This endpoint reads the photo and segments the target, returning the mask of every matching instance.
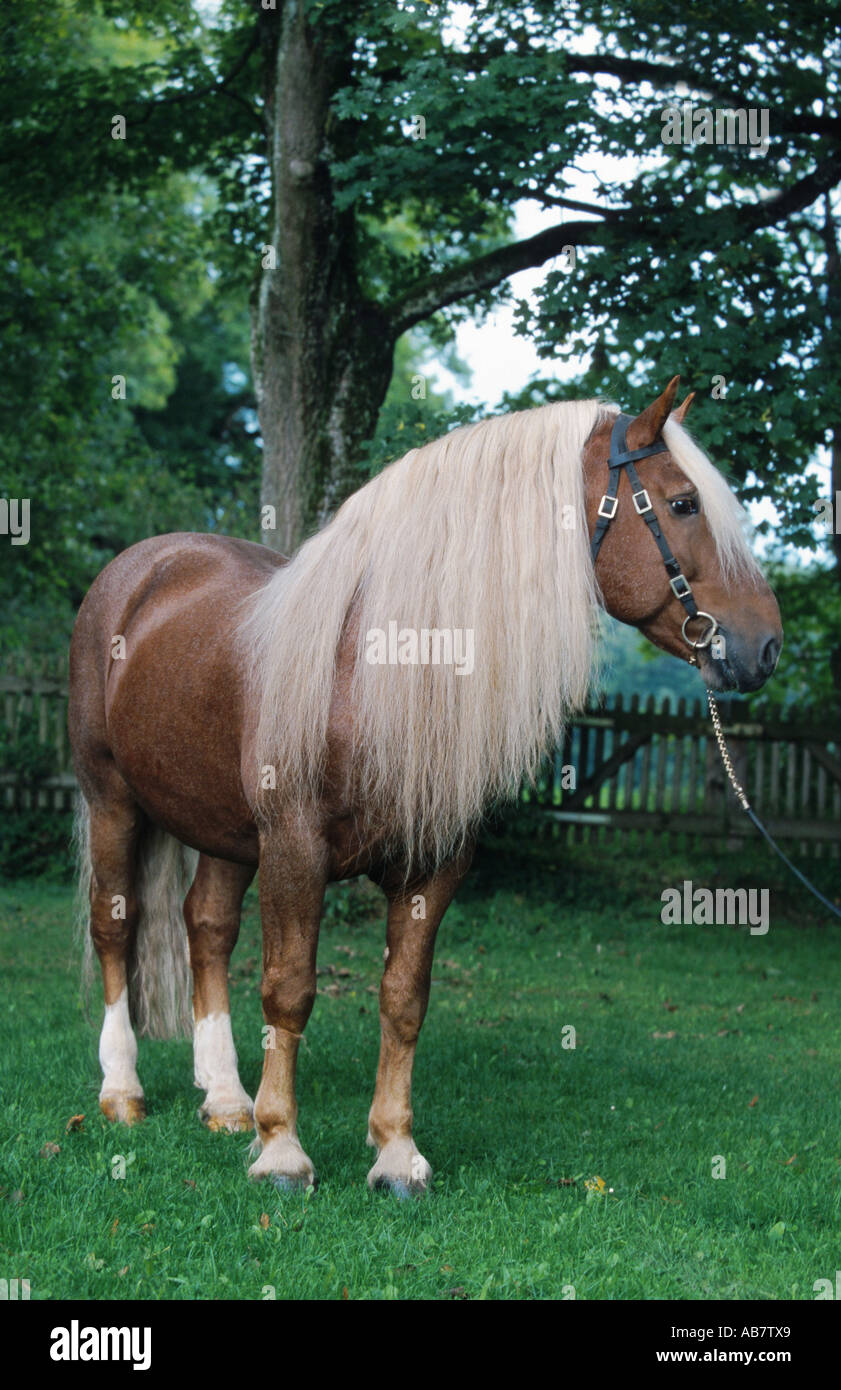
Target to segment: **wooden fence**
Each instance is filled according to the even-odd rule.
[[[0,807],[72,810],[76,785],[71,763],[67,727],[67,663],[25,657],[5,658],[0,671]],[[32,751],[33,770],[28,773],[26,751]]]
[[[673,708],[668,698],[657,707],[652,696],[643,705],[635,695],[626,703],[620,695],[582,714],[567,731],[567,737],[533,790],[522,793],[524,803],[540,813],[540,819],[554,827],[552,835],[566,840],[611,839],[620,834],[713,837],[733,848],[757,834],[730,790],[704,702],[679,700]],[[753,807],[775,837],[795,846],[801,854],[837,857],[841,854],[841,735],[836,724],[795,713],[789,718],[756,719],[745,701],[732,700],[720,703],[723,727],[737,775]]]
[[[522,793],[525,823],[539,825],[539,833],[563,840],[609,840],[618,835],[718,838],[733,848],[757,834],[730,793],[705,709],[699,701],[655,704],[619,696],[583,713],[568,730],[565,739],[534,788]],[[744,701],[721,704],[724,728],[737,773],[754,807],[773,834],[803,854],[841,856],[841,736],[836,725],[801,713],[786,719],[757,721]],[[5,662],[0,673],[0,806],[69,809],[75,790],[66,729],[67,666],[22,658]],[[24,739],[37,746],[38,777],[27,776],[25,757],[11,770],[8,750],[20,750]]]

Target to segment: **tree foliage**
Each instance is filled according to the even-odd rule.
[[[352,309],[384,327],[384,354],[399,346],[376,437],[359,443],[356,477],[460,416],[446,399],[413,399],[409,386],[431,348],[446,353],[456,324],[512,297],[511,276],[523,268],[546,268],[535,302],[518,302],[518,329],[537,344],[548,371],[509,405],[596,392],[638,409],[678,370],[698,396],[692,425],[749,500],[771,499],[780,518],[775,539],[815,550],[825,570],[841,553],[813,524],[815,500],[841,484],[833,394],[841,319],[835,210],[841,167],[838,2],[748,0],[726,11],[704,1],[481,0],[470,8],[426,0],[388,5],[342,0],[278,0],[274,13],[253,0],[225,0],[214,10],[173,0],[62,0],[50,6],[11,0],[0,14],[6,120],[0,160],[5,272],[0,287],[5,372],[0,430],[6,495],[31,496],[39,518],[30,546],[13,553],[0,578],[8,628],[65,613],[110,553],[148,531],[196,525],[258,536],[259,435],[249,374],[247,309],[272,219],[269,74],[284,21],[295,11],[331,74],[319,165],[358,298]],[[768,152],[740,144],[663,144],[662,111],[681,103],[768,112]],[[549,220],[544,230],[518,240],[512,213],[527,200]],[[111,399],[111,378],[122,371],[130,382],[125,403]],[[116,114],[126,120],[127,139],[111,138]],[[839,569],[814,584],[836,593]]]

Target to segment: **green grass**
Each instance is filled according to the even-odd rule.
[[[140,1041],[140,1069],[150,1117],[138,1128],[110,1127],[98,1113],[97,1029],[86,1022],[78,1000],[78,965],[71,948],[69,889],[25,881],[0,888],[0,950],[3,971],[0,1277],[29,1278],[32,1298],[260,1299],[271,1285],[279,1298],[557,1298],[571,1284],[578,1299],[814,1298],[813,1284],[841,1267],[839,1176],[841,1160],[841,930],[823,927],[808,903],[779,890],[771,861],[580,846],[567,850],[534,844],[526,856],[501,843],[483,855],[440,934],[432,999],[415,1071],[416,1139],[436,1172],[432,1194],[416,1203],[368,1192],[364,1180],[373,1155],[363,1145],[378,1044],[376,989],[384,941],[378,894],[368,886],[334,891],[322,935],[320,989],[299,1066],[300,1133],[321,1177],[317,1192],[288,1196],[246,1181],[247,1139],[209,1133],[197,1122],[189,1043]],[[687,877],[711,886],[721,882],[772,887],[772,923],[766,937],[733,927],[662,926],[660,890]],[[262,1057],[258,982],[259,926],[252,892],[232,970],[233,1019],[244,1084],[255,1093]],[[129,1159],[124,1180],[110,1177],[118,1153]],[[726,1179],[711,1177],[716,1155],[726,1158]],[[562,1047],[565,1026],[577,1029],[576,1049]],[[821,882],[832,890],[835,868],[824,864]],[[84,1113],[82,1128],[65,1132],[69,1118]]]

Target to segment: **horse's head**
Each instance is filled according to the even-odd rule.
[[[778,603],[747,548],[741,529],[741,509],[725,482],[681,427],[691,396],[672,414],[679,377],[674,378],[660,397],[626,425],[623,441],[621,424],[614,433],[615,414],[605,418],[592,432],[583,451],[588,529],[595,541],[597,578],[606,610],[613,616],[640,629],[652,642],[678,657],[696,662],[708,687],[719,690],[751,691],[760,688],[774,671],[783,639]],[[609,469],[608,462],[639,452],[643,455]]]

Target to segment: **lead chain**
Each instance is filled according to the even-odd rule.
[[[725,741],[718,709],[712,690],[707,687],[707,694],[710,713],[714,731],[724,766],[733,789],[742,806],[747,811],[751,808],[746,794],[741,784],[736,777],[731,758]]]

